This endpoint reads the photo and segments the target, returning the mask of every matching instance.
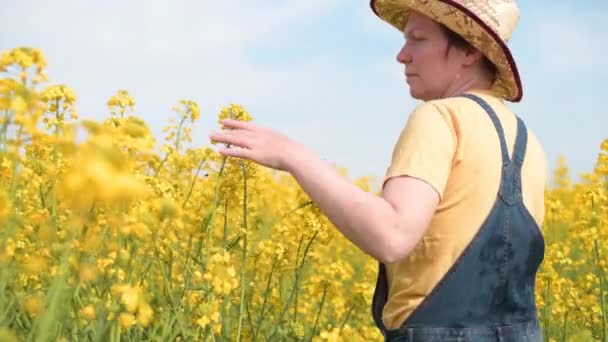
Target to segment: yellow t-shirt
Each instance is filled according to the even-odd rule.
[[[498,134],[488,114],[475,102],[467,98],[455,97],[425,102],[417,107],[410,116],[394,148],[391,163],[384,178],[384,182],[392,177],[407,175],[421,179],[433,186],[440,195],[441,200],[428,229],[415,249],[402,261],[386,265],[388,284],[388,300],[383,311],[383,322],[388,329],[398,328],[444,276],[476,234],[491,210],[497,196],[501,175],[502,157]],[[524,204],[541,227],[544,214],[544,193],[547,174],[546,158],[542,148],[533,132],[528,128],[528,142],[522,172],[522,189]],[[502,100],[484,91],[470,91],[485,100],[494,109],[502,124],[511,157],[517,129],[516,117]]]

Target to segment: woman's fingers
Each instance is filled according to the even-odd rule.
[[[239,129],[252,130],[257,126],[253,124],[254,123],[243,121],[226,118],[221,121],[225,128]]]
[[[226,131],[218,132],[211,133],[210,137],[213,141],[223,143],[234,145],[247,148],[251,148],[252,146],[253,137],[240,130],[230,130]]]
[[[230,148],[226,147],[219,148],[219,152],[224,155],[229,157],[233,157],[252,160],[254,159],[252,155],[252,150],[245,148],[244,148],[236,146]]]

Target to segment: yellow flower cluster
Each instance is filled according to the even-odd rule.
[[[67,113],[72,120],[78,119],[78,114],[75,108],[76,96],[73,90],[68,85],[54,85],[48,87],[42,92],[41,99],[43,101],[47,104],[47,111],[50,115],[43,118],[43,121],[46,125],[48,129],[52,127],[58,128],[64,126],[65,117]]]
[[[42,69],[47,66],[46,60],[41,50],[39,49],[34,49],[26,47],[21,47],[6,51],[2,52],[0,59],[0,71],[5,71],[10,66],[14,64],[19,65],[22,69],[26,69],[32,66],[32,65],[36,65],[38,69]]]
[[[19,75],[18,77],[21,82],[25,84],[28,76],[27,73],[27,69],[35,65],[35,75],[32,79],[32,83],[34,85],[47,80],[47,76],[43,73],[43,69],[47,66],[47,62],[41,50],[27,47],[19,47],[8,51],[3,51],[0,57],[0,72],[6,72],[19,71]]]
[[[134,98],[130,95],[128,91],[123,89],[121,89],[107,101],[107,105],[113,115],[116,115],[120,114],[120,117],[123,117],[126,111],[129,110],[133,111],[135,106],[135,102]]]
[[[251,121],[252,119],[251,115],[245,111],[243,107],[237,104],[231,104],[227,107],[223,108],[218,116],[218,122],[221,123],[221,120],[228,118],[243,121]]]
[[[608,140],[605,140],[601,145],[594,173],[582,175],[583,182],[575,184],[570,180],[569,172],[564,159],[561,159],[554,175],[553,185],[545,194],[545,221],[543,229],[547,245],[545,257],[538,276],[537,287],[537,299],[540,315],[546,337],[557,340],[587,341],[608,339],[608,287],[607,278],[608,272],[608,173],[606,173],[606,152],[608,152]]]
[[[120,314],[119,319],[120,323],[123,328],[127,328],[135,324],[136,322],[141,326],[145,327],[151,322],[154,312],[150,305],[145,301],[143,291],[140,286],[122,285],[114,285],[112,288],[112,292],[114,296],[119,296],[121,305],[122,303],[127,311]],[[138,316],[136,319],[134,315]]]
[[[128,341],[151,340],[252,341],[261,340],[363,341],[383,340],[369,313],[378,264],[342,236],[289,175],[237,159],[225,158],[209,147],[189,148],[194,123],[200,118],[200,107],[193,100],[180,100],[173,109],[176,116],[169,120],[159,152],[155,150],[156,141],[144,119],[128,114],[136,102],[126,90],[120,90],[106,102],[112,115],[102,122],[88,120],[77,122],[75,92],[65,85],[52,85],[38,92],[34,79],[47,65],[39,50],[20,48],[2,54],[0,74],[0,312],[0,340],[121,340]],[[547,191],[545,227],[548,250],[537,282],[539,311],[546,337],[556,340],[606,339],[608,323],[607,247],[608,235],[608,140],[603,143],[594,174],[585,175],[582,183],[572,184],[565,163],[555,172],[555,186]],[[249,121],[253,117],[240,105],[232,104],[218,112],[218,122],[225,118]],[[360,178],[352,183],[370,192],[370,178]],[[86,137],[76,142],[74,131],[81,128]]]
[[[199,105],[191,100],[179,100],[159,151],[155,151],[156,141],[145,121],[131,113],[136,102],[127,90],[120,90],[106,102],[112,115],[101,122],[91,120],[77,121],[75,92],[66,85],[51,85],[38,92],[29,78],[22,82],[20,74],[12,75],[6,67],[0,79],[0,103],[5,113],[0,130],[0,292],[0,307],[7,309],[4,335],[39,340],[258,340],[313,339],[343,326],[347,338],[357,335],[366,340],[380,339],[367,310],[376,263],[341,236],[291,177],[250,163],[221,156],[208,146],[193,148],[189,146],[194,125],[201,115]],[[252,120],[250,113],[233,103],[218,112],[218,120],[228,117],[240,120]],[[37,67],[19,52],[3,58],[10,65]],[[86,134],[77,143],[75,131]],[[349,286],[353,291],[340,291],[342,286]]]
[[[185,118],[189,119],[193,122],[200,118],[200,109],[198,105],[195,101],[189,100],[180,100],[179,104],[182,106],[176,106],[172,109],[177,113],[178,113],[181,118]]]

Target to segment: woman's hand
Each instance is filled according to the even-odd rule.
[[[231,119],[225,119],[220,122],[227,128],[219,132],[212,132],[209,137],[214,141],[220,143],[230,144],[230,147],[223,147],[218,150],[223,155],[246,159],[271,168],[284,171],[289,171],[290,160],[297,157],[300,153],[304,151],[304,147],[285,136],[273,130],[248,122]]]

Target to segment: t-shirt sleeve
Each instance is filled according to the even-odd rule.
[[[416,108],[411,114],[394,147],[390,165],[387,170],[383,181],[383,185],[391,178],[404,175],[420,179],[430,184],[442,198],[453,163],[458,141],[457,125],[453,113],[447,108],[433,103],[427,102]]]

